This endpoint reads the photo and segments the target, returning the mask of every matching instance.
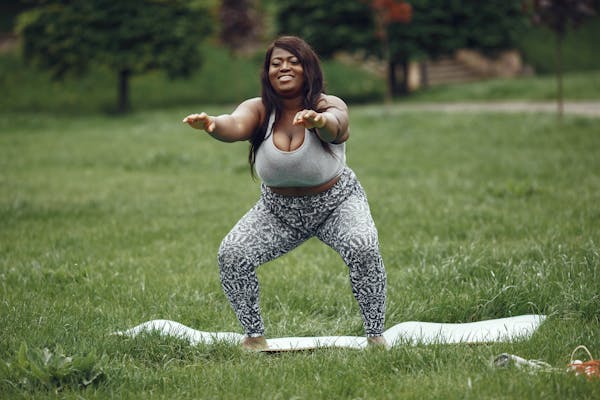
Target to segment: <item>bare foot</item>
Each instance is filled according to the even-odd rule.
[[[268,345],[264,336],[252,337],[247,336],[243,338],[241,344],[242,348],[249,351],[258,351],[267,349]]]
[[[374,348],[389,349],[389,346],[387,342],[383,336],[369,336],[371,337],[367,337],[367,340],[368,348]]]

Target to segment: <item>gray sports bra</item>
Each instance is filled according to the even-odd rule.
[[[273,141],[273,127],[275,116],[274,112],[270,115],[265,138],[256,152],[255,170],[257,174],[266,185],[274,187],[306,187],[317,186],[327,182],[340,174],[346,165],[345,144],[329,144],[333,154],[328,153],[323,147],[321,142],[316,134],[306,129],[304,133],[304,141],[298,149],[291,151],[283,151],[276,147]]]

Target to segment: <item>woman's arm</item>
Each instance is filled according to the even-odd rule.
[[[308,129],[317,128],[317,133],[322,140],[326,142],[337,143],[342,143],[348,139],[349,135],[349,121],[347,105],[338,97],[329,95],[323,95],[320,104],[322,112],[318,112],[314,110],[303,110],[297,113],[294,119],[294,124],[303,126]]]
[[[261,122],[264,117],[264,108],[260,98],[253,98],[243,102],[230,114],[224,114],[217,116],[211,116],[203,112],[199,114],[190,114],[183,119],[183,122],[196,129],[204,130],[216,139],[226,142],[231,142],[249,140],[254,132]]]

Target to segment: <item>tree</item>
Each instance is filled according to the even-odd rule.
[[[562,118],[563,112],[563,87],[562,83],[563,67],[562,52],[563,42],[569,27],[577,28],[582,23],[585,18],[595,15],[593,0],[534,0],[525,2],[526,10],[530,11],[533,22],[536,24],[545,26],[553,31],[555,35],[555,68],[557,83],[557,110],[559,118]]]
[[[460,31],[465,48],[478,50],[489,55],[494,55],[499,51],[510,49],[518,43],[521,36],[527,27],[527,21],[522,12],[522,5],[520,0],[491,1],[484,3],[472,0],[463,2],[460,7],[454,9],[452,13],[456,15],[455,26],[459,27],[465,24],[468,28]]]
[[[258,40],[260,32],[260,19],[257,2],[256,0],[221,0],[219,11],[220,29],[219,36],[222,42],[233,51],[239,51],[245,47],[253,44]]]
[[[491,53],[512,47],[516,41],[525,19],[521,9],[521,0],[511,0],[488,2],[476,0],[330,0],[325,4],[320,0],[279,0],[277,22],[281,33],[293,33],[305,37],[323,57],[327,57],[339,50],[362,51],[388,61],[388,80],[392,94],[406,92],[406,78],[401,81],[402,87],[398,90],[394,71],[397,64],[407,66],[409,60],[421,58],[435,58],[451,54],[458,49],[468,47]]]
[[[41,0],[36,7],[20,15],[17,29],[22,37],[24,57],[28,62],[49,70],[54,78],[59,79],[69,75],[79,75],[85,73],[92,64],[103,65],[114,71],[117,77],[117,111],[122,112],[130,110],[129,83],[130,76],[156,69],[165,70],[171,78],[188,75],[201,64],[198,43],[209,33],[210,20],[202,6],[191,6],[185,0],[129,0],[125,1],[103,0],[51,0],[45,1]]]
[[[376,39],[372,33],[373,22],[368,4],[360,0],[330,0],[326,2],[319,0],[279,0],[277,4],[276,21],[278,34],[293,34],[303,37],[323,59],[329,57],[340,51],[353,51],[373,47],[376,43]]]
[[[409,61],[407,52],[401,52],[400,57],[397,53],[393,58],[390,50],[389,27],[392,23],[408,24],[411,20],[412,16],[412,6],[408,3],[404,1],[386,0],[368,0],[370,6],[373,12],[375,21],[375,34],[379,39],[381,43],[382,56],[387,68],[387,81],[386,102],[389,102],[396,93],[396,77],[395,70],[396,60],[400,60],[402,64],[404,73],[403,82],[403,92],[407,92],[408,65]]]
[[[388,27],[391,23],[410,20],[410,6],[407,2],[400,0],[330,0],[325,6],[321,0],[281,0],[278,5],[277,20],[279,33],[289,33],[301,36],[307,40],[323,58],[327,58],[340,51],[361,52],[375,55],[385,61],[387,72],[387,82],[386,101],[394,95],[395,87],[394,60],[390,58],[388,32]]]
[[[435,59],[440,57],[453,55],[456,50],[463,48],[475,49],[489,55],[493,55],[498,52],[515,46],[520,35],[526,27],[526,18],[522,15],[521,0],[510,0],[499,2],[482,2],[475,0],[456,1],[452,0],[411,0],[412,11],[412,19],[410,24],[391,24],[389,30],[391,53],[393,60],[416,59]],[[427,77],[423,76],[424,82],[427,85]]]

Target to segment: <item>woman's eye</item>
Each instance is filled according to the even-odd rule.
[[[271,67],[278,68],[276,67],[281,67],[284,63],[284,61],[280,60],[273,60],[275,61],[271,61]],[[293,58],[286,61],[287,63],[295,66],[300,65],[301,65],[300,60],[296,58]]]

